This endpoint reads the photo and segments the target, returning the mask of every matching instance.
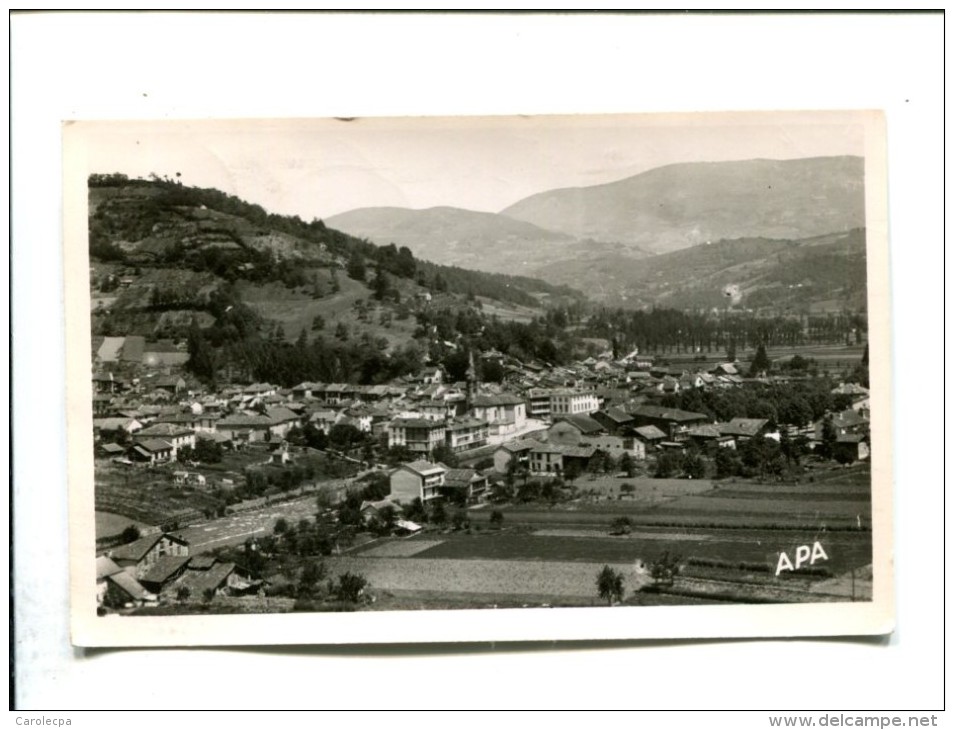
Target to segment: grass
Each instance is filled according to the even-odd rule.
[[[438,545],[416,554],[414,559],[497,560],[510,560],[575,563],[631,563],[637,559],[652,560],[666,551],[679,556],[739,563],[758,563],[775,568],[780,550],[792,554],[797,546],[820,540],[829,558],[823,565],[836,573],[871,563],[871,534],[866,532],[776,531],[741,530],[688,530],[682,535],[668,535],[661,530],[656,540],[649,530],[639,530],[629,537],[610,537],[608,525],[605,537],[566,537],[505,531],[497,532],[483,532],[478,535],[452,534]]]

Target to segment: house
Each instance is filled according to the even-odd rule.
[[[186,555],[166,555],[158,557],[140,576],[139,580],[143,587],[156,594],[160,593],[165,586],[180,576],[185,572],[190,556]]]
[[[870,451],[866,438],[863,434],[846,434],[838,436],[832,447],[832,456],[838,461],[842,463],[850,463],[868,459]]]
[[[867,434],[870,427],[870,420],[863,415],[851,409],[847,409],[832,416],[832,423],[837,437],[845,435]],[[821,441],[824,422],[824,418],[816,423],[815,428],[815,438]]]
[[[444,477],[448,470],[442,466],[420,460],[403,465],[394,471],[390,477],[390,492],[387,498],[391,501],[406,504],[418,498],[424,503],[441,498],[440,490],[444,483]]]
[[[535,447],[540,445],[540,442],[530,439],[510,441],[501,444],[494,452],[494,470],[498,473],[504,474],[508,471],[509,465],[512,459],[516,459],[518,466],[529,468],[530,451]]]
[[[214,414],[194,413],[190,408],[190,412],[179,412],[163,414],[159,415],[155,420],[156,423],[167,423],[177,425],[184,429],[190,429],[198,434],[200,432],[211,433],[215,432],[217,423],[219,416]]]
[[[300,416],[296,413],[284,407],[272,407],[266,409],[266,415],[271,421],[270,431],[273,437],[284,438],[290,430],[300,424]]]
[[[94,418],[93,423],[94,431],[98,431],[101,435],[112,435],[121,431],[127,434],[132,434],[142,429],[144,425],[136,419],[123,417],[111,417],[107,418]]]
[[[440,489],[441,493],[449,502],[461,505],[475,504],[483,500],[488,489],[488,477],[473,469],[449,469],[444,476],[444,483]]]
[[[735,364],[730,362],[724,362],[718,364],[709,371],[712,374],[718,376],[739,376],[740,374]]]
[[[617,460],[627,453],[633,459],[642,460],[646,458],[646,447],[644,443],[632,436],[620,436],[601,433],[585,437],[578,445],[584,447],[591,446]]]
[[[543,443],[530,450],[529,455],[529,465],[531,474],[538,476],[562,476],[572,464],[577,467],[579,472],[585,471],[591,459],[596,452],[596,448],[591,446],[571,446]]]
[[[443,383],[443,373],[440,367],[427,367],[422,370],[418,378],[420,382],[430,385]]]
[[[107,556],[99,556],[96,560],[96,578],[97,604],[111,608],[118,608],[138,606],[154,603],[158,600],[157,596],[148,590],[131,574]]]
[[[604,429],[608,433],[612,435],[619,435],[624,428],[633,422],[633,417],[621,409],[615,407],[611,407],[604,410],[597,411],[591,414],[592,419],[598,422]]]
[[[251,415],[242,413],[235,413],[216,421],[216,432],[225,434],[234,442],[254,442],[265,441],[271,438],[272,420],[266,416],[258,414]]]
[[[551,414],[550,405],[550,399],[551,393],[549,389],[531,388],[526,392],[527,413],[528,417],[541,420],[545,420],[549,418]]]
[[[444,445],[446,440],[446,428],[444,423],[418,418],[405,418],[399,417],[392,420],[387,427],[388,447],[403,446],[413,453],[427,457],[436,447]]]
[[[168,376],[154,379],[146,384],[147,386],[157,390],[163,391],[172,395],[178,394],[186,389],[186,382],[182,377]]]
[[[482,447],[487,445],[488,435],[488,423],[480,419],[468,417],[461,417],[447,421],[445,431],[446,446],[456,453]]]
[[[704,414],[657,406],[641,405],[628,411],[633,418],[632,424],[637,427],[646,426],[655,426],[665,433],[670,440],[674,440],[685,435],[691,426],[709,422],[709,418]]]
[[[204,597],[209,594],[219,594],[242,595],[256,590],[263,582],[252,579],[249,573],[232,562],[221,562],[210,556],[199,556],[190,560],[185,571],[175,585],[176,590],[185,586],[193,597]]]
[[[727,423],[717,425],[718,430],[722,436],[729,436],[733,438],[738,442],[742,442],[753,438],[765,436],[769,428],[769,419],[734,418]]]
[[[368,524],[377,519],[385,508],[393,509],[396,516],[403,514],[403,510],[400,504],[389,499],[375,501],[363,501],[359,510],[362,516],[364,524]]]
[[[523,398],[507,393],[502,393],[495,395],[478,395],[473,398],[471,405],[474,417],[486,421],[488,425],[488,437],[502,437],[520,432],[526,426],[526,404]]]
[[[108,555],[116,564],[138,577],[142,576],[148,570],[162,557],[171,556],[181,557],[189,555],[189,542],[180,537],[169,533],[161,533],[157,532],[112,550]]]
[[[654,448],[667,439],[667,434],[654,425],[633,428],[632,432],[635,439],[643,443],[646,451]]]
[[[168,442],[161,439],[144,439],[135,443],[130,451],[130,457],[137,461],[146,462],[151,465],[170,461],[175,458],[175,448]]]
[[[160,439],[169,443],[173,448],[172,458],[176,458],[178,449],[186,446],[194,448],[195,444],[195,430],[173,423],[155,423],[136,432],[133,437],[137,443],[147,440]]]
[[[562,389],[552,391],[550,397],[550,413],[553,418],[565,415],[590,414],[599,410],[601,405],[595,392]]]
[[[703,447],[712,444],[722,448],[736,448],[736,438],[732,435],[724,435],[718,426],[710,424],[704,424],[690,427],[687,433],[688,439],[692,442]]]
[[[547,441],[555,444],[574,445],[578,444],[585,438],[605,433],[604,428],[600,422],[586,415],[568,415],[560,417],[547,431]]]
[[[116,443],[106,443],[97,445],[99,452],[102,456],[114,458],[122,457],[126,453],[126,448]]]

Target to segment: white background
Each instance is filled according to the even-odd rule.
[[[336,15],[36,15],[12,17],[12,274],[16,695],[23,709],[296,708],[588,708],[810,710],[938,710],[942,704],[943,599],[942,330],[943,284],[943,17],[894,15],[646,16]],[[60,120],[72,118],[141,118],[625,112],[875,108],[887,111],[894,332],[894,403],[898,630],[887,640],[689,642],[416,648],[304,648],[82,652],[69,644],[60,210]],[[765,716],[753,715],[717,725],[766,727]]]

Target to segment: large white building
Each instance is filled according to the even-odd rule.
[[[556,390],[550,393],[550,414],[552,418],[564,415],[573,415],[594,413],[600,409],[599,399],[594,391]]]

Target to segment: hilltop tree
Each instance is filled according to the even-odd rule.
[[[354,254],[349,260],[347,266],[347,273],[349,277],[357,281],[364,282],[366,275],[366,268],[364,260],[360,255]]]

